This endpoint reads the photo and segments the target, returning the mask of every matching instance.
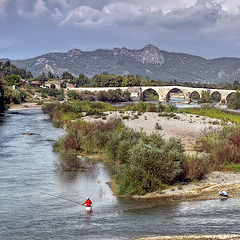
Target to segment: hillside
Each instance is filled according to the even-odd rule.
[[[240,58],[226,58],[210,59],[210,60],[197,56],[181,53],[175,53],[161,50],[153,45],[146,45],[145,47],[139,50],[132,50],[125,48],[115,48],[111,50],[101,50],[101,49],[89,52],[74,49],[66,53],[50,53],[34,58],[23,60],[14,60],[10,62],[21,68],[25,68],[35,76],[39,75],[43,72],[47,73],[49,71],[55,74],[61,75],[63,72],[67,71],[77,76],[82,73],[90,77],[105,71],[114,74],[124,75],[129,74],[147,76],[155,80],[159,80],[170,81],[175,80],[185,82],[202,82],[213,83],[232,82],[235,80],[240,80]]]

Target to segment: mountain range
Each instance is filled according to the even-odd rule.
[[[206,59],[202,57],[192,55],[183,53],[176,53],[162,50],[150,44],[138,50],[133,50],[125,48],[116,48],[109,50],[100,49],[93,51],[83,51],[76,49],[74,49],[65,53],[57,52],[48,53],[38,57],[22,60],[10,60],[10,62],[18,67],[31,71],[34,76],[38,76],[43,72],[48,73],[49,71],[56,75],[60,75],[64,72],[69,72],[76,76],[82,73],[89,77],[106,72],[114,74],[124,75],[131,74],[135,75],[137,74],[155,80],[171,81],[175,80],[183,82],[200,82],[213,83],[232,82],[235,80],[240,80],[240,58],[230,58],[226,57],[213,59]]]

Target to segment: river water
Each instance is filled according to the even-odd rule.
[[[52,142],[48,140],[54,140],[65,134],[64,130],[54,127],[47,117],[39,110],[23,110],[16,114],[10,114],[0,115],[0,240],[31,239],[54,239],[58,240],[67,239],[127,239],[134,237],[174,234],[205,234],[240,233],[240,199],[229,199],[225,201],[218,200],[195,202],[189,202],[170,205],[163,204],[153,207],[149,204],[138,204],[132,201],[119,199],[114,196],[106,183],[111,180],[111,174],[102,163],[96,162],[96,170],[87,173],[67,172],[61,172],[54,170],[58,155],[52,151]],[[89,196],[93,202],[93,211],[92,215],[87,215],[83,206],[47,195],[41,192],[57,195],[77,201],[82,202]],[[24,133],[34,133],[31,135],[24,135]]]

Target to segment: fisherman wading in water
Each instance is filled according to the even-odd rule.
[[[81,205],[85,205],[86,203],[86,208],[87,214],[90,214],[92,211],[92,200],[91,202],[90,198],[86,198],[88,199]]]

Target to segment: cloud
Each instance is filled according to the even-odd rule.
[[[63,17],[63,13],[58,9],[60,8],[55,8],[52,14],[51,15],[54,19],[59,20],[57,19],[62,19]]]
[[[82,6],[75,8],[76,9],[70,11],[66,18],[59,24],[62,25],[70,23],[74,25],[88,25],[96,23],[100,20],[101,16],[101,12],[90,7],[86,6]]]
[[[161,27],[172,29],[184,28],[191,29],[200,29],[208,27],[213,26],[221,19],[227,16],[227,13],[223,10],[221,5],[220,4],[210,0],[198,0],[194,6],[192,6],[185,8],[178,9],[170,12],[165,15],[160,24]]]
[[[75,9],[71,10],[67,17],[59,24],[62,25],[69,24],[87,26],[91,25],[92,26],[123,26],[130,25],[139,26],[143,25],[147,21],[147,17],[151,18],[151,14],[155,15],[157,13],[162,15],[161,11],[150,6],[146,8],[141,6],[138,6],[127,3],[115,3],[113,4],[109,4],[105,6],[100,10],[92,8],[88,6],[81,6]]]
[[[119,27],[132,26],[147,27],[149,26],[163,28],[171,30],[172,29],[182,28],[195,29],[199,29],[215,25],[217,21],[227,15],[225,11],[222,9],[222,5],[211,0],[198,0],[194,5],[169,11],[167,11],[165,7],[165,14],[158,4],[154,4],[154,1],[150,1],[150,5],[142,4],[136,2],[135,5],[125,2],[110,3],[99,10],[88,6],[81,6],[72,10],[61,23],[61,25],[69,24],[87,26],[85,25],[98,26],[121,26]],[[187,4],[186,0],[184,4]]]
[[[49,5],[53,5],[56,6],[57,5],[65,9],[70,7],[70,2],[67,0],[47,0],[47,2]]]
[[[28,19],[31,19],[39,16],[43,14],[48,12],[48,9],[45,1],[43,0],[36,0],[33,5],[32,10],[33,11],[26,11],[22,8],[20,8],[17,10],[17,14],[21,17]]]
[[[0,0],[0,18],[4,17],[8,14],[6,14],[6,9],[7,5],[10,0]]]

